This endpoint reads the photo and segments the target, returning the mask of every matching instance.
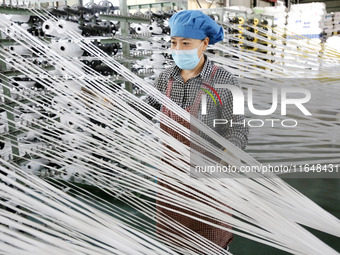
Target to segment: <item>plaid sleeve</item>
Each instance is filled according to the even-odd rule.
[[[143,101],[145,102],[156,109],[156,110],[160,110],[161,106],[161,105],[152,95],[148,94],[146,98]],[[155,80],[153,86],[159,90],[161,90],[162,76],[163,75],[159,75]]]
[[[233,97],[231,92],[224,88],[221,92],[223,97],[222,101],[223,101],[224,105],[222,108],[222,118],[229,121],[228,129],[226,130],[225,137],[231,142],[240,148],[244,150],[248,142],[249,129],[247,125],[245,120],[244,115],[233,115]],[[229,73],[226,80],[226,83],[239,87],[238,83],[235,77]]]
[[[154,87],[164,93],[164,88],[167,83],[166,79],[164,77],[164,73],[161,73],[155,80],[153,84]],[[149,94],[142,100],[146,103],[150,105],[157,110],[160,111],[161,107],[161,103],[160,103],[150,94]],[[139,108],[135,105],[131,105],[131,106],[145,116],[146,118],[151,119],[152,119],[152,116],[151,116],[145,112],[140,108]]]

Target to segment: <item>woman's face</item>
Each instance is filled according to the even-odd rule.
[[[171,37],[171,49],[180,50],[191,50],[200,47],[198,50],[198,56],[201,56],[203,52],[204,51],[205,51],[207,47],[209,42],[209,38],[207,37],[204,39],[203,40],[195,39],[180,37]],[[202,46],[201,44],[202,42]]]

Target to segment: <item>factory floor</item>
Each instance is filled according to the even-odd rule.
[[[340,179],[293,179],[284,179],[287,183],[299,191],[327,211],[339,219],[340,219]],[[233,254],[252,255],[286,255],[291,254],[269,246],[255,242],[239,236],[235,236],[234,242],[230,244],[230,250]],[[321,240],[340,253],[340,238],[313,229],[305,228]],[[326,254],[319,254],[322,255],[328,255]]]

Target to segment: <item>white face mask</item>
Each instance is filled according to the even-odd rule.
[[[195,68],[198,64],[203,55],[203,53],[199,59],[198,54],[198,49],[202,46],[203,42],[204,41],[202,41],[199,47],[191,50],[179,50],[171,49],[170,51],[174,60],[176,64],[180,69],[187,70],[191,70]]]

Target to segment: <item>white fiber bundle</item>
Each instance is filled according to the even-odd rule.
[[[44,179],[32,174],[11,161],[0,159],[1,178],[5,181],[0,183],[1,204],[8,209],[0,212],[1,227],[0,250],[7,254],[156,254],[196,254],[197,249],[208,254],[214,253],[229,254],[215,244],[163,215],[155,215],[155,199],[199,214],[204,219],[215,220],[231,226],[230,232],[277,248],[293,254],[321,255],[339,254],[304,228],[300,224],[337,236],[340,232],[339,220],[273,174],[247,173],[227,173],[220,179],[205,173],[202,179],[190,175],[190,148],[159,128],[155,123],[142,115],[140,111],[147,113],[156,121],[174,129],[197,146],[204,146],[221,160],[240,169],[245,166],[260,166],[259,162],[251,155],[241,150],[209,128],[159,91],[102,51],[75,31],[67,30],[63,35],[69,40],[79,42],[79,47],[88,52],[137,87],[150,94],[159,102],[200,130],[215,142],[236,156],[240,161],[155,109],[127,91],[120,89],[118,85],[83,65],[78,58],[69,58],[51,49],[47,43],[34,37],[18,26],[14,25],[21,37],[16,43],[37,48],[36,54],[61,72],[63,77],[56,76],[37,65],[22,61],[22,57],[0,49],[0,54],[4,59],[11,58],[14,66],[27,76],[42,83],[54,97],[33,92],[32,97],[22,95],[26,100],[31,100],[48,113],[44,126],[38,123],[40,129],[17,123],[17,128],[39,131],[40,139],[46,146],[38,146],[30,151],[30,156],[49,160],[48,164],[41,164],[32,168],[56,175],[54,180]],[[317,87],[329,96],[331,112],[325,113],[321,111],[315,115],[301,119],[302,127],[310,127],[306,130],[300,129],[281,138],[269,130],[262,138],[269,153],[262,157],[272,158],[277,163],[299,150],[305,149],[317,141],[328,141],[327,135],[337,127],[336,120],[329,122],[325,128],[322,118],[336,115],[338,104],[334,104],[338,87],[326,78],[331,74],[340,78],[332,68],[340,63],[334,54],[324,59],[323,68],[316,69],[291,68],[262,60],[263,53],[239,51],[230,46],[217,45],[210,47],[238,57],[233,59],[214,56],[213,60],[228,70],[245,77],[243,85],[261,88],[274,84],[279,85],[282,77],[306,78],[312,76],[322,78],[334,89],[331,94],[324,84],[318,81],[309,85],[311,89]],[[123,209],[108,203],[86,191],[59,180],[67,181],[74,180],[95,186],[113,198],[121,199],[151,221],[166,223],[181,234],[161,232],[156,236],[153,224]],[[271,150],[283,150],[276,142],[280,139],[291,143],[286,148],[292,149],[283,156],[275,158]],[[41,115],[32,105],[26,105],[15,99],[9,99],[28,111]],[[155,183],[155,177],[186,194],[181,194]],[[200,155],[193,163],[217,163],[205,155]],[[336,161],[340,158],[338,150],[326,152],[327,159]],[[298,60],[311,55],[307,52],[295,50]],[[65,86],[65,76],[74,78],[75,86]],[[250,144],[257,158],[260,153],[260,148],[255,144]],[[310,67],[320,60],[317,55],[310,59]],[[296,86],[305,86],[305,79],[297,80]],[[256,78],[261,76],[271,79],[273,84]],[[92,93],[84,93],[78,88],[80,84]],[[268,50],[270,46],[255,44],[254,46]],[[284,61],[281,57],[266,55],[277,61]],[[306,136],[300,142],[293,136]],[[175,243],[176,238],[181,238],[181,246]],[[2,26],[10,25],[5,21],[0,20]],[[45,100],[33,100],[39,96]],[[15,109],[7,109],[11,113],[15,113]],[[44,75],[44,79],[39,79],[38,75]],[[24,159],[23,155],[18,155],[18,159]],[[175,152],[168,147],[177,148]],[[260,106],[269,106],[263,102]],[[316,151],[321,148],[311,148]],[[136,192],[144,196],[139,197]]]

